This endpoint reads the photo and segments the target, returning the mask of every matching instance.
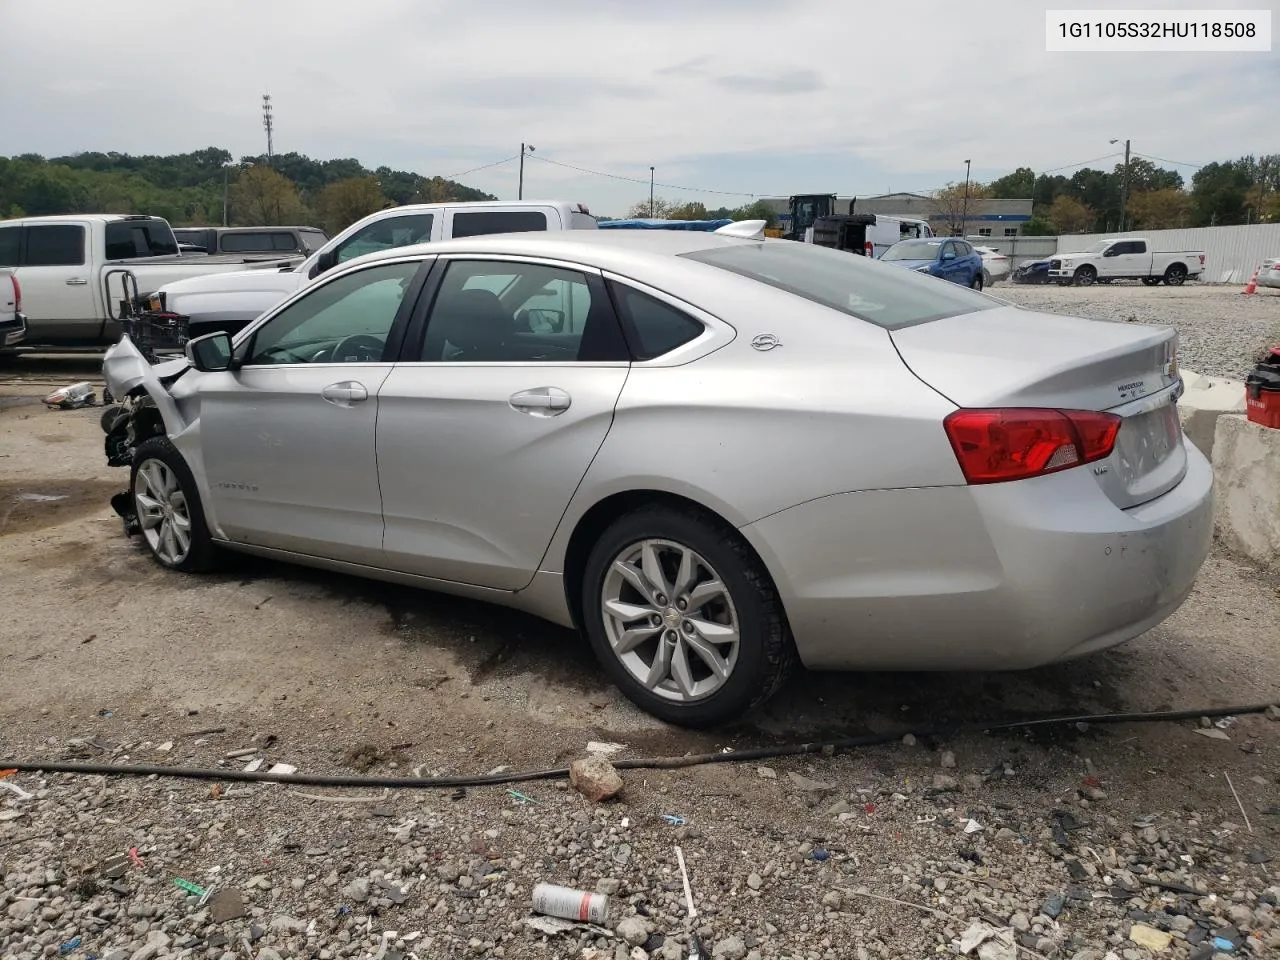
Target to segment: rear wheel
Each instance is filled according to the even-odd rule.
[[[981,280],[984,287],[988,287],[992,285],[993,281],[988,270],[984,268],[981,275]]]
[[[205,572],[214,568],[219,556],[207,528],[194,478],[180,453],[167,437],[154,437],[139,445],[135,453],[131,475],[131,492],[135,512],[142,536],[154,558],[163,566],[185,572]]]
[[[1165,272],[1163,278],[1165,283],[1172,286],[1181,286],[1186,280],[1188,271],[1185,265],[1180,263],[1174,263],[1169,266]]]
[[[1073,283],[1082,286],[1089,286],[1094,284],[1097,279],[1097,270],[1091,266],[1082,266],[1075,271],[1073,277]]]
[[[984,286],[984,275],[985,271],[976,274],[970,285],[973,290],[982,291]]]
[[[582,585],[584,624],[591,645],[607,673],[629,699],[657,718],[688,728],[720,724],[767,700],[781,685],[795,662],[794,647],[777,592],[762,564],[735,531],[695,510],[650,505],[622,516],[603,533],[588,557]]]

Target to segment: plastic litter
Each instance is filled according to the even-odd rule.
[[[145,869],[145,864],[139,855],[137,847],[131,847],[128,851],[129,858],[139,869]]]
[[[537,913],[582,923],[604,925],[607,921],[609,909],[609,899],[606,895],[578,890],[554,884],[540,883],[532,891],[532,907]]]
[[[507,794],[521,804],[530,805],[540,805],[539,801],[527,795],[520,791],[512,789],[507,789]]]
[[[205,889],[191,882],[181,878],[174,878],[174,885],[190,894],[200,897],[203,897],[207,894]]]
[[[983,828],[975,819],[968,819],[964,827],[964,832],[967,834],[972,834],[981,831]]]
[[[660,817],[670,825],[675,826],[683,826],[686,822],[685,818],[681,816],[666,814],[664,814]]]
[[[1214,937],[1214,944],[1215,950],[1225,953],[1230,953],[1234,952],[1234,945],[1231,941],[1221,937]]]
[[[59,954],[63,956],[68,955],[79,947],[82,941],[81,936],[77,936],[60,945],[59,950]]]
[[[17,499],[21,501],[34,502],[55,502],[68,498],[64,495],[55,495],[36,493],[23,493],[18,495]]]
[[[6,779],[0,779],[0,788],[8,791],[17,796],[19,800],[29,800],[34,799],[34,795],[26,791],[14,783]]]
[[[811,859],[817,862],[827,862],[830,858],[830,854],[827,850],[819,848],[812,851],[810,855]]]
[[[51,408],[68,409],[76,409],[84,406],[93,405],[96,401],[96,395],[92,384],[86,381],[73,384],[55,391],[44,399],[44,403]]]

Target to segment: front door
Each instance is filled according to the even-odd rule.
[[[199,391],[200,445],[218,527],[230,541],[379,566],[382,559],[382,520],[375,445],[379,392],[392,368],[387,347],[411,309],[406,293],[418,271],[427,269],[421,259],[378,264],[322,282],[269,318],[252,334],[243,365],[237,370],[205,376]]]
[[[403,358],[382,386],[378,424],[378,460],[383,502],[387,562],[392,568],[432,578],[513,591],[529,584],[570,500],[610,428],[615,404],[630,369],[626,345],[598,271],[517,260],[456,258],[447,263],[425,323],[425,335],[410,327]]]

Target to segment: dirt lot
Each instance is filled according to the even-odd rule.
[[[598,809],[547,781],[520,785],[536,806],[489,786],[450,800],[451,791],[306,791],[266,784],[212,792],[208,782],[21,775],[9,778],[35,798],[0,795],[0,957],[110,956],[336,956],[679,957],[687,932],[672,844],[688,855],[702,938],[724,958],[915,957],[958,951],[954,941],[975,921],[1013,925],[1021,956],[1146,958],[1144,924],[1174,937],[1163,956],[1210,956],[1213,933],[1240,934],[1235,953],[1280,956],[1276,903],[1280,826],[1280,724],[1252,715],[1227,724],[1223,739],[1197,735],[1195,722],[1057,729],[1039,734],[977,734],[794,759],[627,773],[623,801]],[[0,759],[64,758],[241,767],[224,755],[241,747],[309,773],[444,774],[564,767],[592,740],[625,743],[619,757],[672,756],[1055,711],[1102,712],[1208,707],[1280,700],[1280,591],[1270,575],[1215,554],[1189,603],[1170,621],[1126,647],[1067,665],[1017,674],[800,676],[765,710],[731,730],[699,735],[667,728],[633,709],[607,683],[578,637],[526,617],[425,593],[244,558],[230,574],[193,578],[162,572],[122,530],[106,501],[128,478],[104,464],[97,410],[50,412],[28,400],[94,370],[77,360],[12,362],[0,375]],[[613,916],[638,915],[647,939],[623,946],[582,932],[548,938],[523,926],[533,885],[542,880],[615,890]],[[216,923],[172,878],[242,890],[250,916]],[[116,881],[101,877],[103,861],[136,846],[144,863]],[[1011,299],[1076,298],[1077,292],[1001,288]],[[1090,290],[1080,312],[1100,297],[1133,293]]]

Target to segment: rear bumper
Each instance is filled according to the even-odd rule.
[[[10,347],[18,345],[26,338],[27,330],[27,323],[24,314],[18,313],[12,321],[0,322],[0,347]]]
[[[1260,273],[1257,281],[1257,285],[1272,288],[1280,288],[1280,273],[1268,271],[1269,272]]]
[[[1090,470],[1083,468],[1019,483],[850,493],[795,507],[742,528],[775,576],[803,663],[817,669],[1009,669],[1030,667],[1083,655],[1137,637],[1173,613],[1186,599],[1212,542],[1213,477],[1209,462],[1188,443],[1188,470],[1177,487],[1155,500],[1131,510],[1119,510],[1102,493]]]

